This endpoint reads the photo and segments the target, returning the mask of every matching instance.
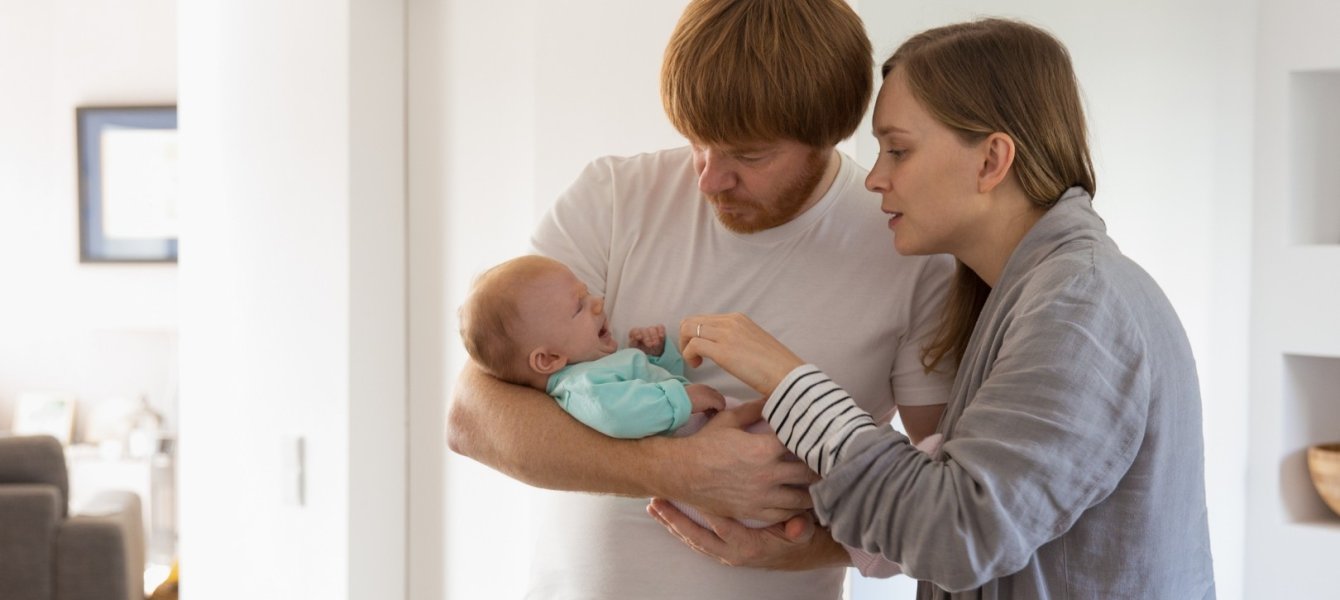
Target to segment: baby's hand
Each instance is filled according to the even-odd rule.
[[[709,411],[720,411],[725,409],[725,397],[715,389],[704,384],[689,384],[684,387],[691,403],[691,413],[700,413]]]
[[[665,325],[656,325],[651,327],[633,328],[629,331],[629,345],[651,356],[659,356],[663,353],[666,334]]]

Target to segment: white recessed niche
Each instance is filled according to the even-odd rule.
[[[1295,245],[1340,244],[1340,142],[1340,70],[1291,71],[1289,78],[1290,102],[1289,159],[1288,194],[1291,210],[1288,241]]]
[[[1289,521],[1297,523],[1340,523],[1340,517],[1329,510],[1312,485],[1306,459],[1307,449],[1310,445],[1340,441],[1340,358],[1292,354],[1284,354],[1284,390],[1285,418],[1281,449],[1283,454],[1279,463],[1281,500]]]

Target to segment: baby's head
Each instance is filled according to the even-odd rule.
[[[608,326],[602,298],[589,294],[585,285],[561,262],[541,256],[524,256],[500,264],[478,277],[460,311],[460,332],[468,354],[482,369],[499,379],[544,390],[549,376],[568,365],[597,359],[617,351],[617,344]]]

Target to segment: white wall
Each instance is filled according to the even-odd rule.
[[[1304,454],[1308,445],[1340,441],[1340,320],[1335,313],[1340,292],[1340,193],[1334,185],[1340,153],[1335,144],[1340,132],[1340,44],[1334,26],[1340,19],[1340,4],[1314,0],[1261,3],[1259,21],[1255,158],[1255,191],[1251,311],[1251,422],[1247,528],[1248,566],[1270,577],[1247,577],[1247,598],[1335,597],[1336,548],[1340,548],[1340,518],[1325,507],[1310,482]]]
[[[175,390],[177,298],[177,269],[170,265],[84,265],[79,263],[75,128],[75,107],[87,105],[175,104],[176,96],[176,3],[171,0],[82,1],[78,0],[0,0],[0,81],[6,82],[0,103],[0,277],[0,430],[9,429],[14,396],[24,391],[50,390],[74,393],[80,400],[77,431],[82,432],[88,416],[108,399],[132,399],[145,393],[153,404],[171,417]]]
[[[406,593],[406,417],[404,5],[370,0],[273,2],[269,1],[185,2],[180,8],[180,129],[182,137],[181,378],[180,528],[185,598],[404,598]],[[281,443],[288,436],[302,436],[306,445],[305,506],[284,503]]]

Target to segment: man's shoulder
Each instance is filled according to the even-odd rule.
[[[613,155],[602,156],[588,162],[573,183],[559,196],[552,209],[557,213],[591,214],[591,211],[610,207],[611,203],[625,205],[632,199],[641,199],[650,196],[661,197],[668,194],[682,194],[686,186],[696,185],[696,178],[693,174],[691,153],[687,146],[627,156]]]
[[[683,146],[630,155],[607,155],[596,158],[589,163],[588,170],[595,169],[618,176],[631,176],[648,175],[664,172],[681,171],[692,166],[691,148]]]
[[[576,199],[584,198],[606,202],[612,199],[624,202],[631,198],[641,198],[649,195],[682,194],[687,186],[696,186],[696,177],[693,170],[691,150],[687,147],[680,147],[632,155],[606,155],[591,160],[561,198],[559,204],[570,203]]]

